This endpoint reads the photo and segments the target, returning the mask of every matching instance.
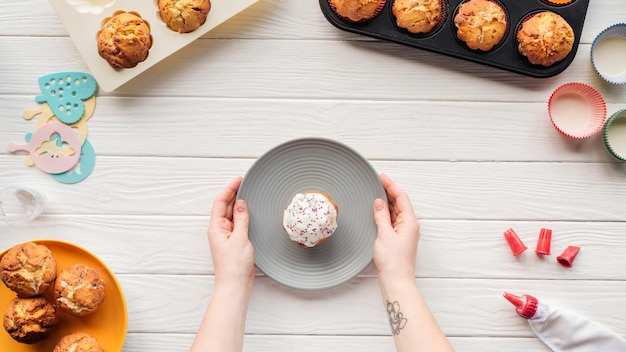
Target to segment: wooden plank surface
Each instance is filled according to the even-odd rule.
[[[375,160],[371,163],[378,171],[388,173],[412,196],[418,216],[422,218],[453,219],[523,220],[622,221],[624,216],[623,196],[626,191],[623,166],[612,163],[573,163],[541,162],[533,163],[531,168],[527,162],[434,162]],[[53,202],[47,212],[52,214],[68,212],[89,214],[208,215],[213,197],[236,175],[244,175],[254,159],[227,158],[223,159],[206,158],[160,157],[147,155],[128,157],[98,156],[95,172],[86,181],[73,185],[56,185],[47,192]],[[4,180],[29,181],[33,186],[49,184],[51,177],[35,168],[26,168],[21,155],[0,157],[6,168],[0,175]]]
[[[409,193],[423,230],[416,265],[416,281],[457,352],[548,351],[502,297],[502,292],[531,293],[579,313],[626,337],[626,303],[618,293],[626,291],[626,166],[608,156],[598,135],[584,141],[571,141],[556,133],[547,116],[547,98],[562,83],[577,81],[591,84],[603,94],[609,114],[626,107],[626,87],[604,84],[593,71],[588,53],[596,33],[626,17],[624,0],[596,0],[590,4],[577,56],[567,71],[549,79],[535,79],[452,58],[340,31],[326,21],[316,0],[263,0],[113,93],[98,92],[96,111],[88,123],[90,139],[97,153],[96,170],[84,181],[74,185],[62,185],[38,169],[25,166],[23,156],[0,148],[0,185],[21,184],[40,190],[48,200],[43,216],[19,229],[0,225],[0,249],[28,240],[51,238],[69,241],[89,249],[109,265],[123,286],[129,310],[129,329],[123,352],[188,350],[213,289],[214,273],[206,233],[212,201],[225,184],[237,175],[244,175],[255,160],[277,144],[300,137],[327,137],[347,144],[372,162],[377,171],[389,174]],[[245,351],[395,351],[376,282],[376,269],[371,265],[356,278],[337,288],[305,293],[282,286],[258,271],[246,326]],[[37,123],[22,119],[23,110],[37,108],[38,77],[52,72],[88,70],[65,30],[46,0],[32,0],[26,12],[22,2],[0,2],[0,145],[22,141]],[[513,258],[501,234],[512,226],[530,249],[522,255]],[[552,256],[540,257],[533,253],[539,228],[553,229]],[[571,243],[582,248],[573,268],[567,270],[556,263],[555,256]]]
[[[540,161],[611,162],[611,157],[606,153],[598,135],[581,142],[570,141],[558,134],[549,121],[546,102],[507,102],[383,101],[325,100],[255,99],[226,100],[198,97],[181,99],[168,97],[153,98],[137,97],[127,98],[103,97],[98,99],[95,116],[88,121],[89,137],[100,155],[133,156],[152,155],[165,156],[255,158],[279,143],[290,139],[315,135],[338,140],[352,147],[369,159],[456,161]],[[20,118],[25,110],[39,107],[32,96],[0,96],[0,105],[5,107],[0,113],[0,118],[7,121],[5,131],[7,137],[16,142],[23,141],[23,135],[35,129],[37,117],[30,121]],[[623,106],[617,103],[606,106],[609,111],[617,111]],[[385,133],[380,133],[380,125],[385,126]],[[485,115],[485,111],[503,112]],[[6,149],[1,149],[0,154],[7,154]],[[276,128],[277,120],[283,128]],[[308,129],[299,129],[305,123]],[[251,137],[256,143],[249,143]]]

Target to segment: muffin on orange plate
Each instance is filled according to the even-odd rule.
[[[296,194],[284,211],[283,218],[283,227],[289,236],[290,240],[303,247],[309,248],[314,247],[324,242],[334,233],[337,228],[338,207],[334,202],[330,196],[325,193],[317,191],[308,191],[308,192]]]
[[[105,18],[102,22],[100,31],[97,34],[97,47],[99,55],[107,61],[111,67],[116,69],[127,68],[132,68],[136,66],[147,59],[149,51],[152,46],[152,39],[150,25],[138,13],[132,12],[117,11],[110,17]]]
[[[77,332],[72,334],[64,336],[57,344],[52,352],[104,352],[104,348],[99,344],[96,338],[92,336],[82,332]]]
[[[84,316],[92,313],[98,309],[105,299],[105,281],[101,278],[97,269],[89,267],[83,264],[75,264],[66,268],[60,272],[55,283],[54,288],[55,299],[58,307],[76,316]]]
[[[386,0],[328,0],[331,8],[336,14],[346,20],[353,22],[364,22],[372,19],[378,15],[384,7]]]
[[[211,8],[211,4],[210,0],[158,0],[159,14],[161,18],[171,30],[181,33],[189,33],[194,31],[206,22],[206,20]]]
[[[392,7],[392,12],[396,20],[396,25],[401,28],[405,29],[411,33],[417,34],[430,33],[437,25],[441,23],[445,15],[445,6],[441,0],[394,0]]]
[[[0,262],[0,276],[5,285],[11,290],[21,297],[31,297],[43,294],[53,283],[57,274],[57,264],[51,252],[46,246],[37,244],[33,242],[26,242],[21,244],[16,245],[7,251]]]
[[[550,66],[564,59],[572,50],[575,39],[574,31],[567,21],[562,16],[550,11],[545,11],[533,14],[523,21],[517,33],[518,49],[521,55],[525,56],[531,64],[544,66]]]
[[[458,39],[466,43],[469,48],[473,50],[489,51],[497,45],[501,43],[506,33],[508,26],[508,21],[506,13],[502,6],[494,0],[468,0],[461,3],[454,18],[454,23],[457,28],[457,35]]]
[[[56,315],[55,306],[49,302],[42,296],[23,298],[17,297],[10,301],[5,311],[3,318],[3,324],[4,328],[13,339],[21,343],[32,344],[47,338],[56,326],[58,321]]]

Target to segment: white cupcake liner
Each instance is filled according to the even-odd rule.
[[[610,155],[618,160],[626,162],[626,109],[622,109],[611,115],[604,126],[602,132],[602,140],[605,148]],[[621,126],[619,131],[616,131],[617,126],[621,125],[622,124],[625,126]],[[620,143],[619,150],[616,145],[619,141]]]
[[[553,126],[562,134],[571,138],[581,139],[589,137],[599,132],[603,127],[606,120],[607,111],[604,99],[600,93],[594,88],[586,84],[577,82],[571,82],[559,86],[551,95],[548,102],[548,113]],[[579,110],[573,111],[560,111],[560,109],[554,109],[559,99],[572,98],[586,102],[589,108],[588,115],[575,117],[566,114],[575,113],[584,113]],[[570,124],[573,119],[585,119],[584,124]]]
[[[606,63],[606,57],[608,54],[604,51],[609,49],[604,47],[602,50],[598,50],[599,47],[609,45],[604,41],[611,39],[618,39],[626,41],[626,23],[617,23],[605,29],[597,35],[592,44],[591,51],[591,61],[594,68],[598,75],[607,82],[618,85],[626,84],[626,62],[623,58],[614,60],[616,62],[610,63]],[[616,65],[619,67],[613,68],[612,66]]]

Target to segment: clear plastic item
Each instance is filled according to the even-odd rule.
[[[626,340],[605,327],[569,310],[556,307],[545,303],[530,295],[517,296],[505,291],[504,297],[516,307],[517,314],[526,319],[534,333],[552,350],[558,352],[626,352]]]
[[[45,198],[38,192],[29,188],[18,186],[8,186],[0,190],[0,214],[5,223],[11,227],[19,227],[39,216],[43,212],[45,205]]]

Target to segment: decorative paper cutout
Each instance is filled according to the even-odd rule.
[[[81,72],[61,72],[43,76],[39,78],[39,86],[43,93],[35,98],[38,103],[47,102],[55,116],[62,122],[68,124],[76,123],[83,115],[85,111],[85,107],[83,101],[88,99],[94,95],[97,87],[95,79],[91,75]]]
[[[68,125],[77,130],[81,145],[84,143],[87,138],[88,133],[87,122],[92,116],[94,112],[96,103],[96,97],[92,95],[92,97],[84,101],[84,114],[77,122]],[[36,127],[40,127],[44,124],[52,121],[61,122],[54,114],[47,103],[43,103],[39,109],[25,109],[22,116],[27,120],[32,120],[35,116],[40,115]]]
[[[76,131],[82,147],[87,138],[88,132],[87,122],[91,117],[95,109],[96,101],[95,95],[84,102],[85,110],[83,116],[76,123],[68,125]],[[51,122],[61,122],[54,114],[47,103],[43,103],[39,109],[25,109],[22,116],[27,120],[32,120],[35,116],[40,115],[36,126],[40,127],[45,124]],[[25,156],[25,164],[32,167],[34,164],[30,155]],[[30,139],[26,139],[27,143]]]
[[[34,163],[43,171],[54,174],[65,172],[72,168],[79,161],[81,147],[79,139],[71,127],[61,123],[54,122],[46,124],[36,130],[27,144],[19,145],[11,142],[8,146],[9,152],[23,151],[27,151],[30,155]],[[55,135],[59,136],[61,140],[55,139]],[[58,146],[61,142],[61,147]]]
[[[10,143],[8,147],[10,152],[26,151],[25,162],[28,166],[37,165],[41,170],[50,174],[56,180],[63,183],[77,183],[86,178],[93,170],[95,166],[95,151],[92,144],[87,139],[88,132],[87,123],[95,111],[95,94],[97,87],[96,81],[90,74],[82,72],[59,72],[40,77],[38,81],[42,92],[35,100],[43,105],[36,109],[24,109],[23,116],[26,120],[30,120],[39,115],[36,127],[35,133],[27,133],[25,137],[26,145]],[[99,5],[105,5],[105,0],[77,0],[72,2],[82,6],[88,3],[94,6]],[[115,2],[107,0],[107,4]],[[72,0],[66,0],[71,4]]]
[[[62,183],[71,184],[79,182],[83,180],[88,176],[89,176],[95,167],[95,160],[96,158],[95,151],[89,140],[85,140],[85,142],[82,146],[81,153],[78,163],[71,169],[63,173],[51,175],[54,179]]]

